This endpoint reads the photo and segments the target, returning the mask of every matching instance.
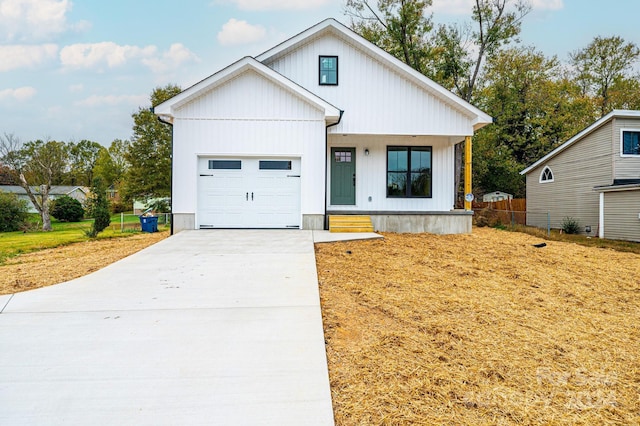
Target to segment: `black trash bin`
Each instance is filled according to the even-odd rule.
[[[142,231],[143,232],[147,232],[151,233],[159,231],[158,230],[158,217],[156,216],[140,216],[140,220]]]

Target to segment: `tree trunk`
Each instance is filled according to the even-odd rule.
[[[31,190],[31,188],[26,180],[24,174],[20,173],[19,180],[20,185],[26,192],[33,205],[40,214],[43,225],[43,231],[50,231],[52,230],[48,199],[49,197],[50,185],[41,185],[40,189],[41,195],[41,201],[39,202]]]

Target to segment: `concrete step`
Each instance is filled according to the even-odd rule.
[[[369,216],[341,215],[331,215],[329,218],[329,228],[330,232],[375,232]]]

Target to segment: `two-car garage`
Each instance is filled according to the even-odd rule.
[[[246,157],[199,157],[198,162],[198,193],[197,224],[200,229],[215,228],[301,228],[301,187],[300,158]]]

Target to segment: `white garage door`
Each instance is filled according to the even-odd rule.
[[[301,215],[300,204],[300,158],[199,158],[198,201],[198,223],[200,228],[300,228]]]

